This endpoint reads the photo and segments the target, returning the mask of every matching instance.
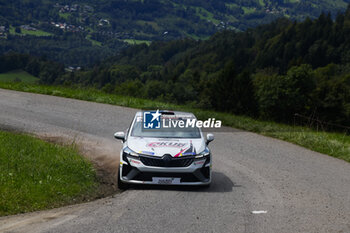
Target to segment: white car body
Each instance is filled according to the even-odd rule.
[[[210,151],[208,147],[209,142],[213,140],[213,135],[208,134],[206,140],[199,128],[197,134],[197,138],[187,138],[155,137],[149,136],[145,137],[141,136],[134,136],[132,132],[136,123],[142,118],[142,112],[137,112],[130,127],[126,134],[119,132],[115,134],[115,138],[123,140],[123,147],[120,153],[120,159],[118,179],[119,179],[119,186],[130,183],[139,184],[152,184],[175,185],[209,185],[211,182],[211,171],[212,163]],[[177,115],[186,115],[192,118],[196,117],[191,113],[177,112],[166,112],[176,118]]]

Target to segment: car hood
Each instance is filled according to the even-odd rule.
[[[205,142],[202,138],[188,139],[181,139],[155,138],[133,137],[129,137],[127,141],[127,145],[129,148],[137,153],[152,156],[161,157],[166,154],[170,154],[173,157],[177,157],[195,155],[203,151],[206,146]]]

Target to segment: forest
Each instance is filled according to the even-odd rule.
[[[191,38],[195,40],[205,40],[215,33],[224,30],[244,31],[262,24],[269,23],[277,18],[284,17],[294,20],[301,21],[308,17],[313,18],[318,17],[322,11],[330,12],[334,15],[345,10],[349,0],[310,0],[306,1],[284,0],[157,0],[81,0],[77,1],[57,0],[33,0],[29,1],[17,0],[8,1],[0,0],[0,50],[0,54],[14,52],[46,57],[51,60],[63,63],[67,66],[88,66],[112,56],[131,44],[148,43],[152,41],[169,41],[184,38]]]
[[[82,36],[70,33],[65,33],[64,35],[58,36],[43,37],[39,38],[35,36],[15,36],[9,35],[7,40],[0,40],[0,54],[5,54],[9,52],[15,52],[25,54],[30,54],[39,57],[45,57],[53,61],[59,62],[68,66],[85,66],[94,64],[108,57],[113,55],[128,45],[118,40],[111,41],[103,46],[93,46],[90,41],[87,40]]]
[[[189,105],[194,107],[250,116],[257,118],[292,123],[295,113],[334,124],[350,125],[350,7],[343,13],[339,13],[333,21],[331,14],[322,13],[315,21],[308,18],[301,22],[281,18],[271,23],[241,32],[229,30],[218,32],[209,39],[204,41],[189,39],[183,39],[166,42],[154,42],[149,45],[143,44],[132,46],[123,50],[118,54],[92,67],[75,72],[64,72],[64,68],[58,64],[24,55],[9,54],[2,57],[0,64],[11,64],[25,68],[30,73],[39,77],[44,84],[89,87],[99,88],[105,92]],[[3,65],[0,71],[17,68]],[[23,61],[13,62],[15,58]]]

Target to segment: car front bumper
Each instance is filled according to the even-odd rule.
[[[193,159],[192,163],[185,167],[170,167],[148,166],[143,163],[140,158],[126,156],[122,156],[120,163],[120,170],[119,168],[121,182],[125,183],[144,184],[164,184],[159,182],[159,178],[162,179],[172,178],[178,182],[171,183],[166,183],[166,185],[209,185],[211,182],[211,157],[209,156],[205,158],[197,159]]]

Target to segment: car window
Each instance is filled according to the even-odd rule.
[[[164,127],[160,129],[144,129],[142,125],[142,121],[135,121],[131,132],[131,136],[140,137],[147,137],[168,138],[201,138],[201,134],[199,128],[193,127],[195,128],[189,127],[190,128],[183,127],[185,128],[178,127],[164,128]]]

